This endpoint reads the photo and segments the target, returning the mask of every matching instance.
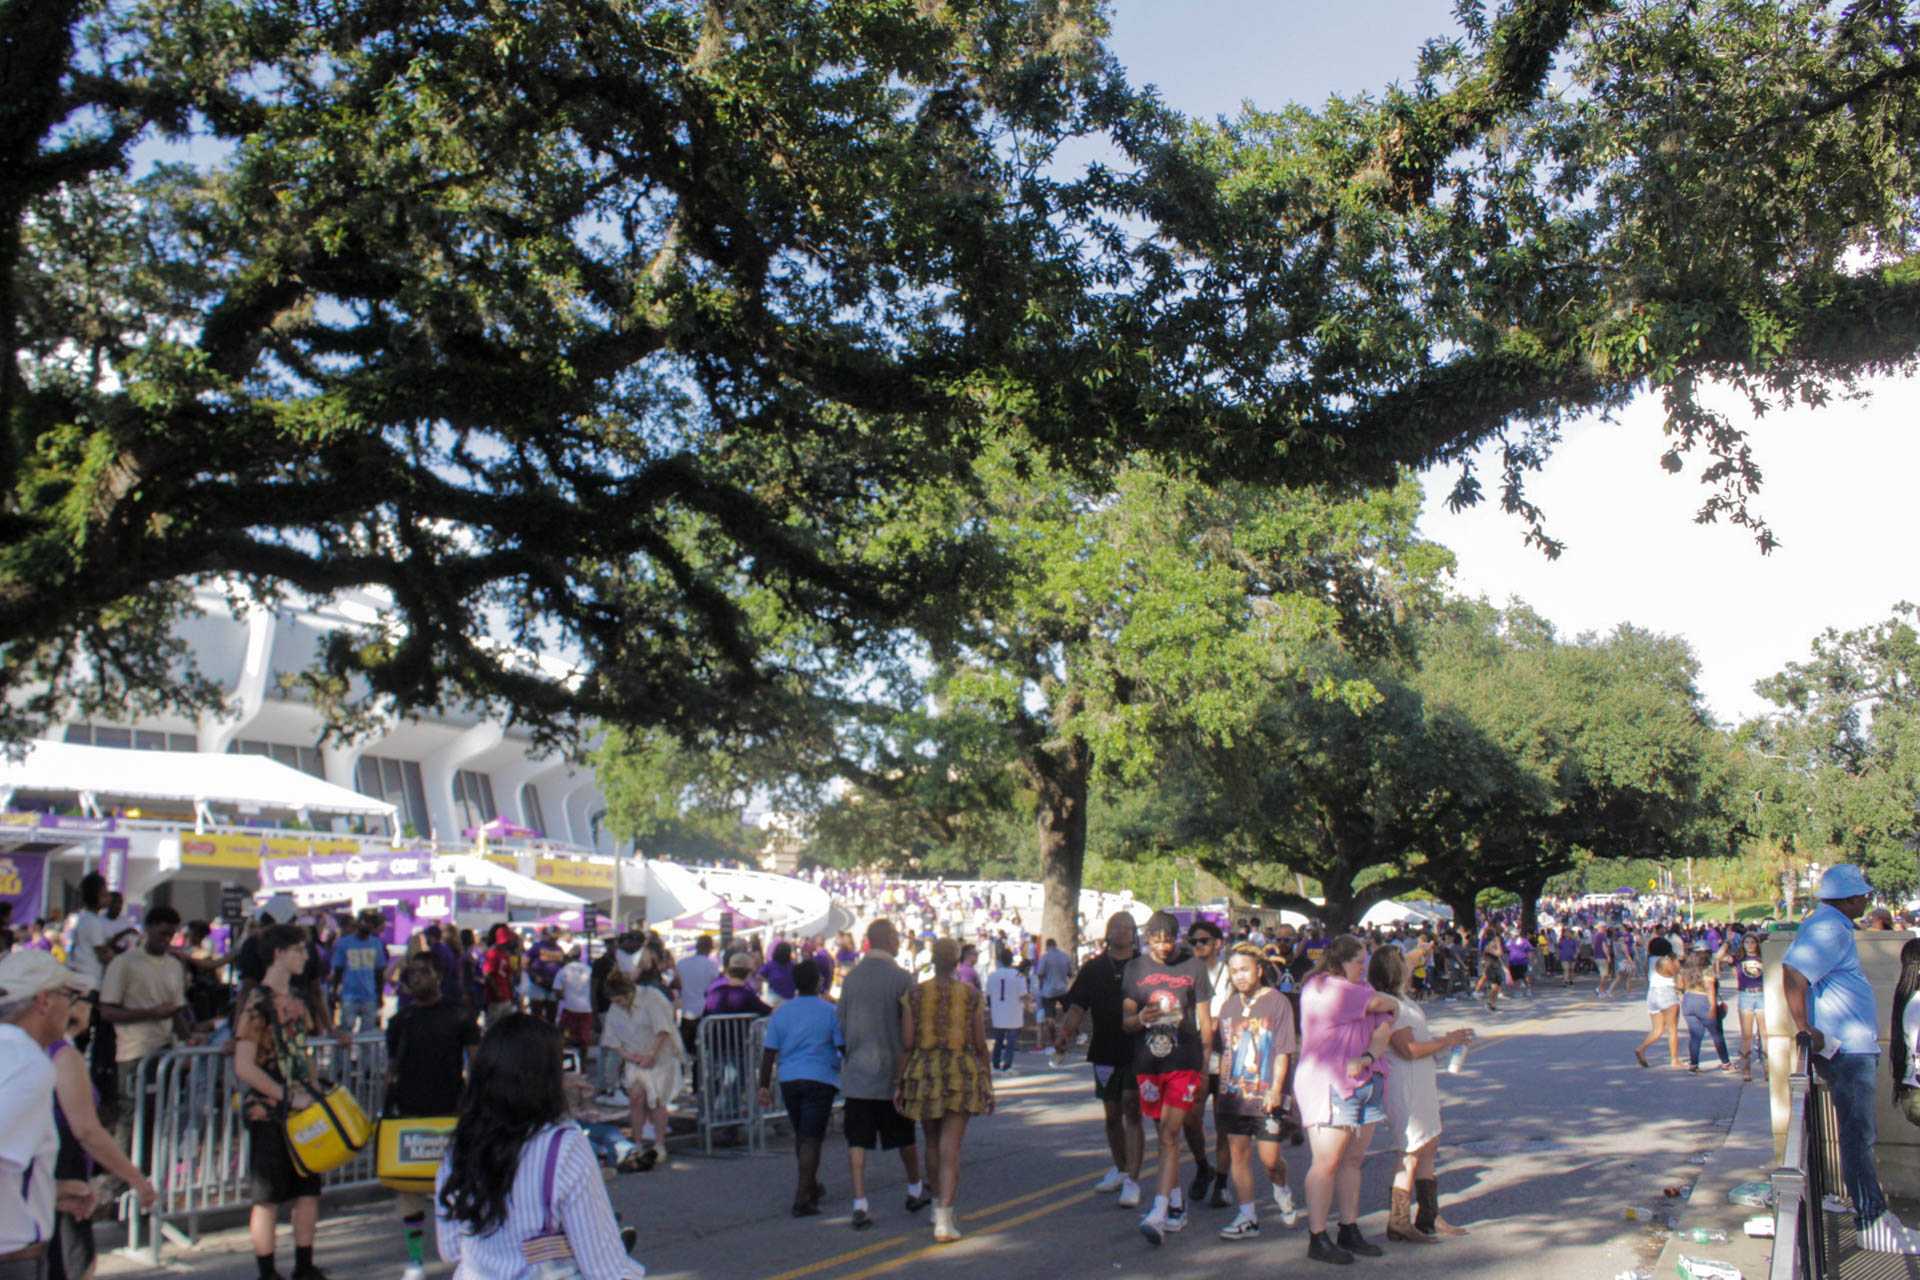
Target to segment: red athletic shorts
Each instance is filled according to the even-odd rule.
[[[593,1039],[593,1015],[589,1012],[563,1011],[559,1015],[559,1024],[566,1041],[582,1048],[590,1047]]]
[[[1203,1073],[1189,1069],[1171,1072],[1138,1076],[1137,1083],[1141,1112],[1145,1118],[1158,1121],[1165,1105],[1189,1111],[1204,1097],[1206,1080]]]

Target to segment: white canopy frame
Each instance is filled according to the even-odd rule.
[[[312,813],[375,817],[394,823],[397,807],[258,755],[136,750],[37,740],[20,760],[0,757],[0,803],[21,791],[76,794],[84,812],[98,814],[102,797],[151,802],[192,803],[198,829],[212,822],[211,806],[226,805],[247,813],[270,809],[293,811],[305,820]]]

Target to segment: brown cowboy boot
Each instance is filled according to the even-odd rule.
[[[1387,1239],[1394,1241],[1412,1243],[1438,1243],[1436,1237],[1416,1227],[1412,1215],[1413,1193],[1406,1189],[1393,1187],[1390,1192],[1390,1211],[1386,1232]]]

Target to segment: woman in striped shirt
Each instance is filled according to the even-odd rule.
[[[455,1263],[455,1280],[528,1280],[537,1275],[540,1262],[568,1250],[584,1280],[643,1280],[646,1270],[627,1256],[598,1165],[585,1134],[569,1121],[562,1080],[562,1038],[556,1028],[528,1014],[507,1014],[488,1030],[472,1061],[462,1113],[437,1179],[436,1236],[441,1258]]]

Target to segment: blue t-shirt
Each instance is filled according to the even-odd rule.
[[[1878,1054],[1876,999],[1859,963],[1855,924],[1829,903],[1822,903],[1800,926],[1782,961],[1802,974],[1811,986],[1809,1013],[1811,1024],[1829,1040],[1838,1042],[1840,1052],[1852,1054]]]
[[[767,1021],[763,1048],[777,1051],[778,1078],[782,1082],[810,1080],[838,1086],[838,1066],[844,1041],[834,1007],[819,996],[799,996],[781,1004]]]
[[[386,945],[378,936],[362,939],[355,935],[349,935],[336,943],[331,960],[333,973],[341,976],[341,1000],[376,1002],[380,996],[380,983],[386,955]]]

